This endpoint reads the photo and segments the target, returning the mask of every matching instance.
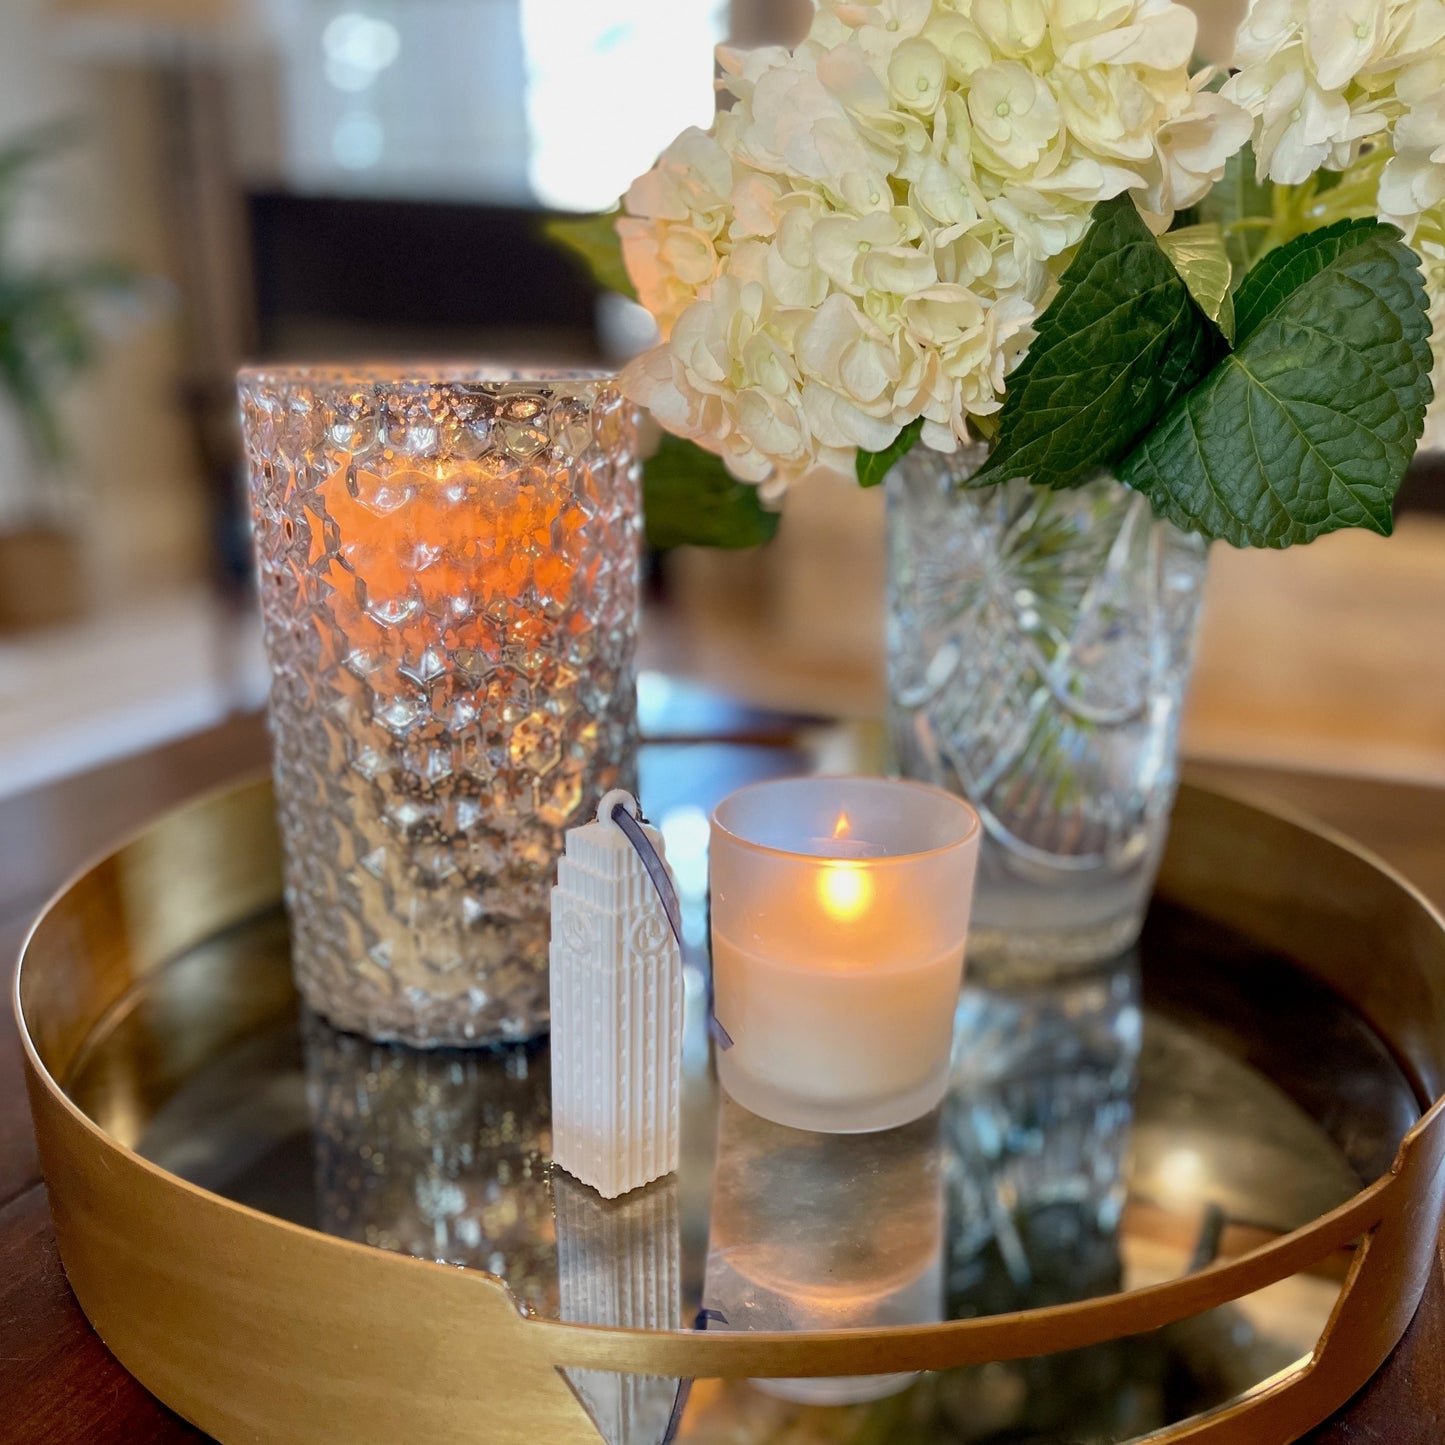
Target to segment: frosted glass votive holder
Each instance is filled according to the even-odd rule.
[[[710,867],[715,1012],[733,1045],[716,1056],[720,1082],[736,1103],[779,1124],[826,1133],[862,1133],[901,1126],[930,1112],[945,1096],[981,828],[975,811],[956,796],[922,784],[879,779],[817,777],[773,781],[746,787],[723,801],[713,815]]]

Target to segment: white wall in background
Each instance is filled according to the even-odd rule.
[[[677,132],[691,124],[708,125],[714,110],[713,49],[726,33],[728,0],[266,0],[265,14],[278,69],[282,114],[281,181],[310,193],[466,199],[587,210],[609,207]]]
[[[715,107],[713,51],[726,32],[727,5],[720,0],[520,0],[521,33],[526,57],[526,114],[530,140],[529,177],[534,194],[546,207],[587,212],[609,208],[679,131],[691,125],[709,126]]]
[[[523,53],[516,0],[272,0],[269,13],[279,60],[285,180],[295,189],[317,193],[526,202],[528,195]]]

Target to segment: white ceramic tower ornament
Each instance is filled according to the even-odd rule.
[[[553,1158],[557,1166],[612,1199],[675,1171],[678,1165],[683,1002],[681,956],[676,930],[676,892],[664,860],[662,835],[640,821],[637,801],[618,789],[603,797],[595,822],[569,830],[552,899],[551,981]]]

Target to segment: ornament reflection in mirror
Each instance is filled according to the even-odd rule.
[[[551,1176],[555,1204],[562,1319],[573,1323],[647,1330],[678,1330],[682,1323],[679,1215],[676,1178],[666,1178],[614,1200],[600,1199],[596,1191],[557,1169]],[[567,1376],[587,1407],[607,1445],[655,1445],[665,1437],[680,1385],[677,1380],[601,1371],[572,1370]]]

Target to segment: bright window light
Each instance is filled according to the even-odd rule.
[[[612,207],[636,175],[646,170],[676,133],[690,125],[709,126],[715,107],[713,49],[724,36],[725,6],[721,0],[521,0],[520,14],[526,69],[530,185],[540,203],[559,210],[594,211]]]
[[[362,171],[376,166],[384,154],[385,138],[384,127],[378,118],[367,112],[356,112],[345,116],[335,126],[332,139],[332,154],[337,164],[349,171]]]
[[[381,72],[396,61],[401,49],[401,38],[396,26],[387,21],[354,12],[344,12],[334,17],[326,26],[322,36],[326,76],[331,85],[344,92],[358,93],[371,87]]]

